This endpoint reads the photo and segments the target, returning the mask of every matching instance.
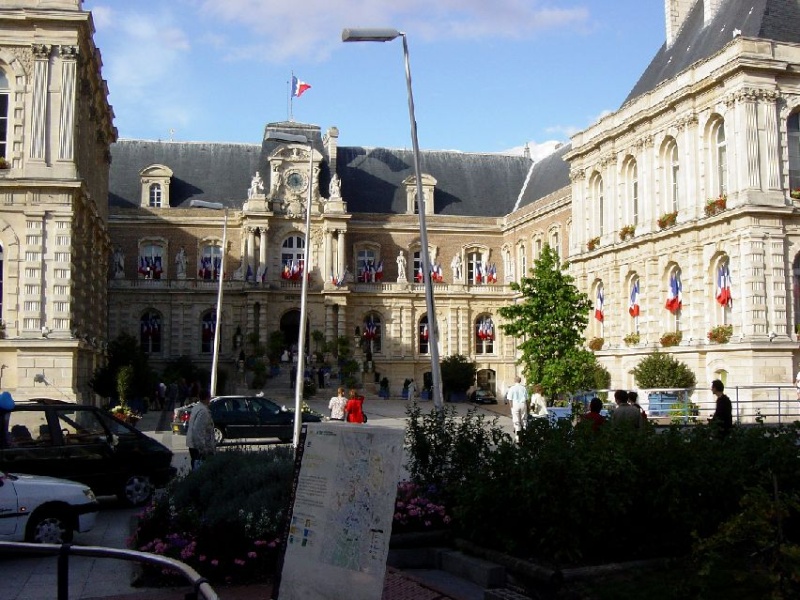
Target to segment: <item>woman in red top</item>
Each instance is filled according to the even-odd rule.
[[[356,389],[351,389],[349,393],[349,399],[345,407],[345,421],[352,423],[364,423],[364,418],[363,407],[364,397],[357,394]]]

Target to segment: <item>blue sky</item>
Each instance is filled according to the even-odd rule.
[[[97,44],[100,49],[120,137],[129,138],[260,143],[265,123],[288,119],[290,73],[313,86],[293,103],[294,120],[340,129],[339,145],[407,148],[411,146],[402,43],[341,43],[341,30],[346,27],[390,27],[407,32],[420,148],[479,152],[497,152],[550,140],[567,141],[571,133],[587,127],[604,113],[617,109],[664,40],[664,3],[656,0],[307,0],[84,0],[84,9],[93,11]]]

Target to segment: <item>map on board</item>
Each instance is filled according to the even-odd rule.
[[[308,425],[287,541],[278,599],[283,600],[317,600],[347,598],[351,600],[380,599],[382,591],[396,495],[403,453],[404,431],[396,429],[336,422]]]

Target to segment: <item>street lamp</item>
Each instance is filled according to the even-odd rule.
[[[304,266],[302,277],[300,318],[299,330],[297,371],[295,381],[295,406],[293,440],[293,446],[298,449],[302,420],[302,390],[304,382],[305,362],[305,348],[307,309],[308,283],[311,261],[310,245],[311,207],[313,199],[313,146],[311,140],[304,135],[281,132],[269,132],[264,139],[275,142],[307,144],[309,149],[309,173],[308,194],[305,219]]]
[[[216,388],[218,369],[221,315],[224,275],[225,255],[227,240],[227,225],[228,213],[227,208],[222,203],[216,202],[211,202],[195,199],[190,201],[189,206],[199,208],[205,208],[224,211],[223,232],[218,283],[216,314],[210,387],[210,397],[216,396]]]
[[[387,42],[402,36],[410,123],[415,175],[420,230],[421,254],[427,313],[430,326],[429,340],[434,405],[438,412],[443,410],[441,379],[438,344],[438,329],[434,303],[433,290],[426,222],[426,205],[422,183],[419,148],[415,115],[407,37],[405,33],[394,29],[383,28],[353,29],[349,28],[342,31],[342,42]]]

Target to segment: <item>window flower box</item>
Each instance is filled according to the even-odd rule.
[[[680,344],[682,340],[682,332],[669,332],[665,333],[661,336],[660,341],[662,347],[669,347],[676,346]]]
[[[659,228],[663,229],[674,226],[676,224],[678,212],[676,211],[674,212],[664,213],[657,221]]]
[[[721,325],[712,328],[707,335],[709,341],[713,343],[721,344],[729,342],[733,333],[733,325]]]
[[[589,349],[593,351],[598,351],[602,349],[604,342],[604,338],[600,337],[596,337],[589,340],[588,345]]]
[[[800,199],[800,188],[795,188],[790,191],[790,197],[793,199]]]
[[[600,237],[595,237],[588,240],[587,244],[587,248],[590,252],[594,250],[599,246],[600,242]]]
[[[708,200],[705,206],[705,212],[706,216],[712,216],[726,209],[727,207],[727,197],[724,193],[717,198]]]
[[[619,233],[619,237],[620,241],[625,241],[635,236],[635,225],[626,225],[620,229]]]
[[[5,170],[10,168],[10,164],[4,157],[0,156],[0,170]]]
[[[634,332],[627,335],[623,338],[623,342],[628,346],[634,346],[639,344],[641,340],[641,336],[638,332]]]

